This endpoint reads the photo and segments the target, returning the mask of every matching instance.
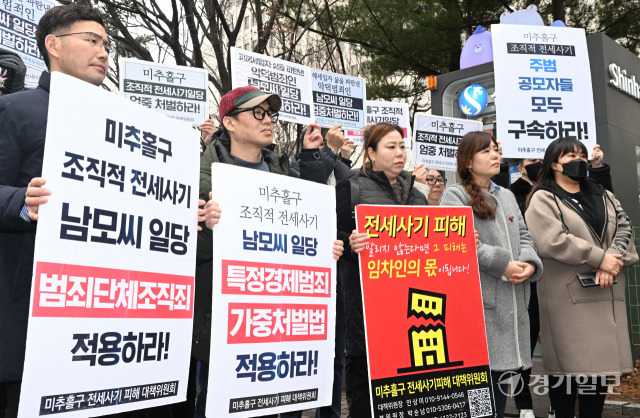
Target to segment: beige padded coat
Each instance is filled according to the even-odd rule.
[[[540,310],[541,336],[544,368],[547,374],[592,375],[604,375],[611,376],[631,373],[633,369],[632,357],[629,338],[625,297],[626,281],[623,271],[616,276],[618,283],[609,288],[591,287],[583,288],[577,278],[577,273],[590,272],[599,267],[606,253],[621,254],[624,265],[629,266],[639,261],[632,237],[632,227],[628,217],[613,194],[594,184],[587,182],[588,189],[604,202],[604,212],[599,213],[606,221],[601,231],[593,231],[558,187],[539,190],[534,193],[525,216],[527,225],[544,266],[544,274],[537,287]]]

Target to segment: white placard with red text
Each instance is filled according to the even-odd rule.
[[[253,86],[266,93],[277,93],[282,101],[282,106],[279,112],[279,120],[303,124],[309,124],[313,121],[314,115],[311,81],[311,69],[306,66],[232,47],[231,52],[231,61],[232,83],[233,88],[248,86]]]
[[[45,153],[42,174],[51,193],[48,202],[40,207],[34,257],[34,271],[19,417],[31,417],[47,414],[77,417],[98,416],[183,401],[186,396],[192,330],[198,187],[198,134],[186,124],[160,115],[113,94],[55,71],[52,75]]]
[[[213,193],[222,210],[222,217],[213,232],[213,273],[211,351],[206,415],[212,417],[251,417],[312,408],[331,404],[335,343],[334,339],[335,327],[336,263],[332,256],[332,247],[336,234],[335,211],[326,209],[335,207],[335,190],[329,186],[275,174],[225,164],[213,163],[212,170]]]

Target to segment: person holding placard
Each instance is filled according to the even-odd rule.
[[[533,192],[525,216],[533,239],[544,264],[544,276],[538,285],[538,299],[540,307],[541,338],[544,368],[549,377],[549,396],[557,418],[573,417],[575,413],[575,402],[578,395],[580,417],[601,417],[607,390],[607,378],[632,373],[634,369],[628,330],[625,296],[626,284],[622,268],[637,263],[639,259],[634,242],[631,221],[614,195],[588,177],[587,150],[583,142],[575,138],[558,138],[547,147],[539,177],[539,183]]]
[[[329,146],[338,156],[338,159],[350,168],[352,165],[351,156],[355,147],[354,142],[350,139],[346,137],[342,129],[342,125],[337,124],[329,128],[322,128],[321,132],[324,139],[324,144]]]
[[[415,177],[415,186],[420,191],[427,196],[428,204],[431,206],[439,206],[441,195],[445,188],[447,180],[443,176],[443,172],[434,169],[430,169],[423,164],[418,164],[414,169],[413,174]]]
[[[45,203],[50,191],[44,187],[45,181],[41,177],[49,97],[50,73],[45,71],[41,75],[37,89],[0,97],[0,118],[2,125],[0,134],[0,390],[6,394],[7,409],[4,417],[15,417],[17,413],[24,359],[35,237],[39,205]],[[92,7],[76,4],[51,8],[42,16],[37,29],[37,45],[49,70],[62,72],[97,86],[101,85],[108,72],[108,59],[112,46],[108,39],[101,16]]]
[[[303,140],[303,149],[297,156],[300,163],[298,173],[293,173],[289,166],[289,158],[285,155],[277,156],[268,148],[273,142],[274,127],[282,102],[278,94],[267,94],[254,87],[247,86],[234,89],[221,98],[219,109],[222,128],[214,134],[210,145],[201,156],[200,197],[207,201],[205,205],[205,219],[202,230],[198,234],[198,243],[196,273],[196,291],[194,305],[194,324],[192,350],[192,356],[201,362],[200,394],[197,401],[196,417],[203,417],[205,411],[211,331],[213,257],[212,232],[215,225],[220,221],[222,210],[211,193],[212,188],[211,163],[232,164],[247,168],[296,177],[324,184],[328,176],[325,172],[323,162],[318,149],[322,142],[319,125],[313,123],[307,127]],[[342,254],[343,241],[334,241],[333,254],[336,259]]]
[[[479,235],[480,244],[477,248],[477,252],[484,311],[487,341],[497,418],[503,417],[506,404],[506,393],[500,385],[518,372],[532,367],[529,334],[529,320],[527,306],[530,295],[530,283],[539,280],[542,274],[542,265],[514,197],[510,191],[495,184],[491,179],[500,172],[500,156],[497,143],[491,134],[483,132],[469,132],[463,136],[458,148],[457,169],[461,182],[446,189],[439,203],[443,206],[471,206],[474,214],[474,226]]]
[[[323,145],[321,149],[321,153],[324,164],[325,172],[328,176],[326,184],[334,186],[342,180],[356,177],[358,173],[350,169],[351,161],[344,156],[350,156],[349,142],[354,143],[345,137],[340,124],[336,124],[329,128],[322,128],[321,133],[323,137]],[[341,416],[342,387],[344,372],[344,335],[345,331],[344,316],[344,307],[342,283],[338,281],[336,293],[336,319],[334,373],[332,404],[316,409],[315,418],[334,418]],[[280,418],[298,418],[302,417],[302,411],[280,413]],[[299,171],[299,160],[295,155],[291,161],[290,169],[295,173]],[[299,139],[304,140],[304,136]],[[346,143],[347,147],[343,149]]]
[[[358,204],[383,205],[427,205],[426,197],[414,187],[414,178],[410,172],[404,170],[407,155],[404,142],[402,129],[396,125],[380,123],[366,128],[363,133],[365,154],[363,165],[357,178],[338,183],[336,191],[338,230],[338,237],[349,242],[338,266],[339,281],[343,284],[345,296],[346,350],[346,388],[351,418],[371,418],[371,413],[365,333],[358,255],[365,249],[369,236],[365,233],[357,233],[353,216],[353,208]],[[356,197],[355,189],[359,190]]]
[[[321,132],[323,139],[322,145],[320,149],[320,153],[324,166],[324,173],[328,176],[324,183],[335,186],[341,180],[354,177],[358,174],[350,169],[351,160],[343,158],[341,148],[347,140],[341,129],[341,125],[338,124],[329,129],[322,127]],[[290,170],[295,176],[299,176],[300,170],[300,161],[298,155],[293,156],[290,162]],[[304,143],[305,130],[300,138],[300,144]]]

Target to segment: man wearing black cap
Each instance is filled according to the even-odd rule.
[[[222,97],[219,107],[219,111],[222,128],[214,134],[210,145],[201,156],[200,177],[200,198],[206,200],[205,211],[206,219],[202,229],[198,234],[198,241],[196,273],[196,291],[194,305],[194,320],[192,356],[202,362],[201,374],[207,374],[210,348],[212,276],[213,263],[212,228],[219,222],[221,212],[219,206],[212,198],[211,164],[215,162],[237,165],[283,175],[298,176],[289,170],[289,156],[276,156],[268,147],[273,144],[274,127],[281,105],[281,98],[276,94],[267,94],[254,87],[247,86],[234,89]],[[299,178],[325,184],[328,176],[325,172],[320,146],[322,142],[320,126],[314,123],[309,125],[304,136],[303,149],[298,156],[300,163]],[[204,411],[205,389],[198,398],[196,417]],[[333,250],[334,258],[338,259],[342,252],[343,245],[341,241],[335,241]],[[201,386],[207,383],[200,378]]]

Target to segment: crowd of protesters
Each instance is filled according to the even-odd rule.
[[[332,405],[317,409],[315,417],[339,417],[341,413],[342,382],[344,375],[351,418],[371,417],[365,336],[358,256],[368,245],[368,235],[356,231],[353,215],[355,204],[470,206],[473,211],[487,341],[498,418],[504,415],[506,396],[500,386],[501,374],[510,371],[523,374],[526,388],[516,400],[522,418],[533,418],[531,395],[527,387],[535,344],[541,340],[545,372],[550,376],[550,405],[557,418],[574,417],[576,394],[580,397],[579,416],[601,417],[608,378],[632,372],[633,366],[627,327],[623,267],[638,262],[629,219],[614,194],[608,166],[604,164],[602,151],[596,146],[589,166],[586,146],[574,138],[560,138],[550,144],[543,159],[521,159],[517,165],[522,177],[511,185],[499,179],[503,163],[497,141],[487,132],[470,132],[461,139],[457,155],[458,183],[446,188],[445,173],[419,164],[411,172],[406,170],[407,153],[400,127],[380,122],[363,130],[363,166],[352,168],[353,142],[346,139],[339,125],[324,130],[314,123],[304,128],[300,138],[301,150],[292,157],[273,153],[274,128],[282,102],[279,96],[246,86],[232,90],[221,98],[218,111],[219,126],[211,119],[201,125],[200,205],[195,276],[194,326],[187,402],[118,415],[125,417],[204,417],[210,353],[213,257],[212,230],[225,219],[222,209],[211,195],[211,163],[229,164],[336,186],[337,235],[330,252],[337,262],[336,348]],[[99,87],[106,77],[113,45],[108,41],[103,20],[93,8],[76,4],[51,8],[42,18],[37,29],[37,44],[49,70],[42,73],[37,89],[24,91],[24,66],[14,54],[0,51],[3,80],[0,101],[0,417],[16,417],[24,359],[38,209],[52,193],[41,176],[49,98],[50,72],[59,71]],[[577,277],[582,274],[591,275],[594,286],[584,287]],[[580,386],[597,383],[596,392],[582,395]],[[300,417],[302,412],[281,413],[283,417]],[[201,389],[196,401],[196,381]]]

